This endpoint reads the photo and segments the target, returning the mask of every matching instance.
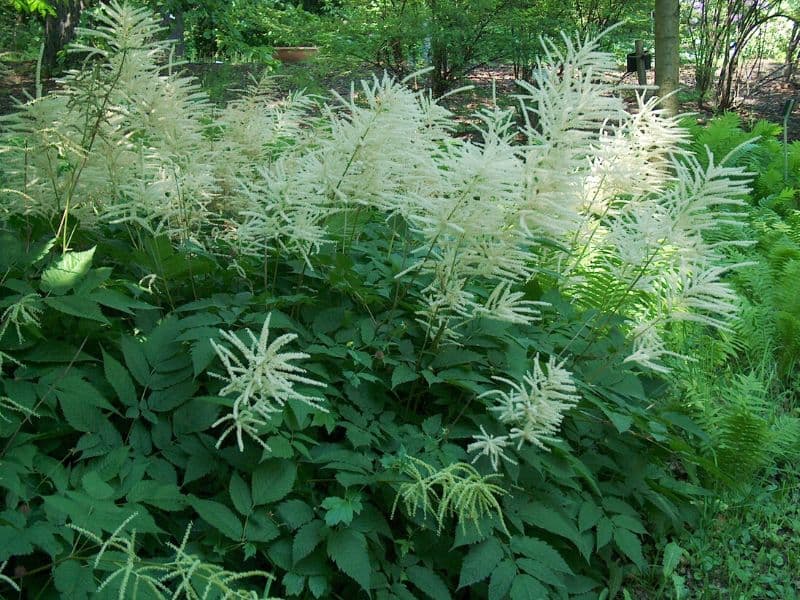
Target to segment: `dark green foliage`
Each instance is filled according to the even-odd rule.
[[[3,560],[11,559],[12,568],[45,573],[56,563],[55,580],[31,575],[18,581],[26,589],[95,589],[86,575],[98,547],[88,539],[75,547],[78,533],[63,526],[69,522],[105,540],[135,513],[124,532],[137,531],[135,552],[142,559],[170,556],[162,540],[178,541],[192,520],[191,553],[235,572],[262,567],[278,576],[284,594],[323,598],[333,590],[344,597],[410,597],[418,593],[441,599],[468,587],[472,597],[522,597],[535,591],[580,597],[599,593],[621,561],[644,567],[641,550],[649,535],[674,529],[691,514],[688,502],[697,492],[671,474],[669,446],[683,446],[680,426],[648,409],[660,386],[621,368],[627,348],[613,328],[604,339],[589,341],[582,314],[551,292],[548,321],[532,329],[478,321],[463,347],[421,352],[423,331],[394,297],[393,258],[382,229],[370,224],[347,258],[332,249],[320,255],[315,272],[302,275],[287,264],[269,290],[244,291],[245,283],[221,268],[213,257],[176,252],[159,240],[146,240],[123,262],[114,259],[114,237],[72,240],[81,251],[53,256],[31,226],[16,222],[3,233],[3,307],[31,294],[41,311],[39,322],[6,327],[0,345],[4,358],[1,394],[15,403],[3,406],[1,483],[7,508],[2,517]],[[566,420],[563,440],[548,453],[527,449],[519,452],[519,465],[506,465],[499,498],[508,532],[494,513],[445,512],[440,526],[434,513],[391,508],[404,477],[390,466],[401,456],[418,456],[437,469],[467,458],[462,439],[487,421],[476,394],[491,388],[490,373],[515,373],[536,352],[558,353],[575,337],[575,376],[585,384],[585,403]],[[229,401],[215,396],[221,384],[205,372],[219,370],[206,342],[220,329],[256,328],[267,312],[272,312],[272,327],[299,333],[298,346],[311,355],[306,368],[326,383],[327,415],[292,403],[269,440],[272,456],[249,444],[243,453],[227,443],[218,451],[210,428]],[[137,282],[152,269],[155,251],[170,270],[162,293],[150,293]],[[94,572],[97,583],[110,574],[102,568]]]

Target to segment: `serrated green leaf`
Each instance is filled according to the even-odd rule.
[[[680,562],[684,551],[683,548],[674,542],[670,542],[665,546],[662,563],[662,570],[664,579],[668,579],[674,572]]]
[[[143,346],[143,350],[149,364],[159,370],[161,364],[175,356],[182,348],[181,343],[175,340],[180,333],[179,319],[172,314],[163,319],[146,337],[146,341]]]
[[[401,364],[396,366],[392,372],[391,383],[391,389],[393,390],[401,384],[415,381],[418,377],[418,373],[410,367],[404,364]]]
[[[270,516],[264,512],[253,512],[247,520],[245,526],[244,537],[247,541],[264,543],[269,542],[280,536],[281,531],[278,528],[272,521]]]
[[[225,536],[233,540],[238,541],[242,540],[243,531],[242,524],[233,512],[226,506],[218,502],[200,499],[195,497],[190,497],[189,502],[203,520]]]
[[[605,413],[609,418],[619,433],[624,433],[629,430],[633,423],[633,418],[629,416],[607,410],[604,410]]]
[[[528,574],[519,574],[514,578],[511,589],[510,596],[510,600],[547,600],[551,597],[546,588],[541,585],[538,581]]]
[[[175,484],[159,481],[147,479],[137,483],[127,495],[127,499],[132,502],[140,502],[151,505],[164,510],[175,511],[182,509],[187,504],[187,498],[181,493],[179,488]]]
[[[95,583],[95,577],[89,564],[82,564],[75,560],[67,560],[56,566],[53,572],[54,584],[59,593],[59,597],[65,600],[83,600],[89,597],[96,589]]]
[[[14,556],[22,556],[31,554],[35,551],[32,543],[25,537],[22,531],[14,527],[3,525],[0,528],[0,561],[4,561]]]
[[[613,537],[616,544],[621,551],[636,564],[639,569],[645,569],[646,563],[642,551],[641,542],[636,534],[626,529],[616,528],[613,533]]]
[[[282,459],[270,459],[258,466],[253,472],[251,489],[254,505],[262,505],[272,503],[280,500],[290,493],[295,483],[298,468],[294,462]]]
[[[516,562],[518,568],[530,575],[542,583],[559,588],[565,588],[565,583],[566,575],[563,573],[557,573],[539,561],[531,558],[519,558]]]
[[[44,302],[52,308],[62,313],[103,323],[108,324],[108,320],[102,312],[99,304],[84,296],[72,295],[67,296],[53,296],[44,298]]]
[[[327,511],[325,515],[325,523],[331,527],[338,524],[350,525],[355,515],[359,513],[362,509],[362,504],[359,495],[354,495],[344,498],[333,496],[325,498],[320,506]]]
[[[176,437],[186,434],[206,431],[217,420],[221,406],[209,402],[205,402],[202,398],[195,397],[190,400],[176,409],[172,415],[173,429]]]
[[[233,473],[229,483],[229,494],[234,506],[238,512],[244,516],[252,514],[253,503],[248,485],[241,477],[238,473]]]
[[[90,269],[96,248],[92,247],[88,250],[81,252],[66,252],[55,263],[44,270],[41,277],[41,290],[56,294],[63,294],[75,286],[86,274]]]
[[[430,569],[419,565],[414,565],[405,570],[410,582],[427,596],[434,600],[450,600],[451,596],[446,585],[440,576]]]
[[[288,596],[295,596],[300,595],[305,587],[306,576],[304,576],[289,572],[284,574],[282,581],[285,591]]]
[[[370,575],[372,571],[372,567],[369,557],[365,535],[351,529],[340,529],[332,532],[327,541],[327,553],[339,569],[354,580],[367,592],[370,588]]]
[[[611,517],[612,522],[614,523],[615,527],[627,529],[635,533],[641,534],[645,534],[646,530],[640,519],[627,515],[618,514]]]
[[[613,533],[613,522],[604,516],[597,524],[597,542],[596,546],[598,550],[604,547],[611,541]]]
[[[293,540],[292,547],[292,560],[296,563],[303,559],[311,553],[323,539],[322,535],[324,524],[321,520],[314,520],[300,527]]]
[[[483,580],[489,576],[503,557],[503,547],[497,539],[493,537],[471,547],[463,561],[460,573],[458,588],[466,587]]]
[[[291,529],[296,529],[312,520],[314,515],[312,508],[308,504],[301,500],[294,499],[288,500],[280,504],[277,509],[278,514]]]
[[[107,380],[111,385],[120,401],[125,405],[130,407],[134,407],[138,406],[138,399],[133,381],[128,372],[118,361],[109,354],[102,350],[103,361],[104,365],[104,372]]]
[[[313,575],[308,577],[307,583],[309,590],[315,598],[320,598],[324,596],[328,590],[328,581],[326,577],[322,575]]]
[[[199,388],[199,384],[195,381],[190,379],[186,379],[166,389],[158,390],[153,390],[147,397],[147,405],[152,411],[159,412],[166,412],[175,409],[191,399]]]
[[[271,435],[266,441],[267,444],[271,451],[270,455],[275,458],[292,458],[294,455],[294,450],[290,441],[281,435]]]
[[[201,339],[192,343],[190,347],[190,353],[194,375],[198,376],[206,370],[216,357],[216,353],[209,339]]]
[[[134,314],[134,309],[143,310],[151,309],[156,309],[157,307],[132,298],[121,292],[113,289],[105,288],[101,288],[93,291],[86,297],[99,304],[128,314]]]
[[[573,574],[570,568],[558,552],[551,546],[545,542],[535,538],[518,536],[514,536],[511,541],[511,547],[514,552],[525,556],[540,562],[552,570],[570,574]]]
[[[587,500],[582,503],[578,517],[578,527],[580,532],[586,531],[597,524],[603,514],[603,510],[591,500]]]
[[[525,521],[548,532],[561,536],[580,545],[580,534],[575,525],[559,512],[547,505],[537,502],[532,502],[526,506],[521,515]]]
[[[101,479],[96,471],[89,471],[82,476],[81,483],[83,488],[89,496],[93,498],[103,500],[111,498],[114,494],[114,488]]]
[[[147,361],[144,353],[143,346],[138,340],[132,337],[125,336],[121,340],[121,347],[127,368],[139,384],[143,386],[149,385],[151,374],[151,368]]]
[[[488,593],[488,600],[501,600],[507,597],[512,585],[514,579],[517,575],[517,569],[513,561],[506,559],[499,563],[492,573],[489,584]]]

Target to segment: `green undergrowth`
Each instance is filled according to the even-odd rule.
[[[8,165],[0,180],[0,478],[0,594],[47,598],[257,598],[608,599],[628,595],[636,578],[679,575],[680,538],[713,502],[715,487],[745,480],[786,455],[796,442],[791,415],[774,415],[772,388],[792,382],[792,363],[772,368],[779,349],[764,340],[759,364],[738,321],[741,298],[734,287],[746,268],[736,256],[754,226],[747,223],[745,170],[687,152],[687,133],[648,103],[631,115],[607,84],[587,78],[613,61],[593,41],[547,46],[553,67],[517,97],[520,114],[491,107],[476,114],[479,142],[453,136],[454,116],[427,95],[385,76],[323,101],[300,93],[278,97],[271,82],[259,82],[225,107],[213,106],[194,81],[167,67],[168,49],[153,14],[112,1],[97,8],[95,30],[83,33],[84,69],[67,74],[59,91],[31,101],[3,120],[2,149]]]
[[[692,127],[697,150],[708,145],[716,154],[738,149],[732,159],[755,174],[746,223],[754,244],[736,251],[732,259],[748,263],[731,278],[742,297],[743,307],[738,327],[722,338],[690,337],[684,342],[699,349],[697,364],[687,365],[677,386],[685,391],[684,401],[709,434],[706,454],[734,478],[716,480],[714,494],[702,502],[701,518],[693,532],[673,540],[681,550],[668,569],[640,587],[642,597],[689,598],[796,598],[800,593],[797,501],[800,485],[797,457],[798,403],[800,389],[797,367],[800,356],[800,315],[797,292],[800,282],[800,205],[797,188],[800,175],[800,143],[781,144],[778,126],[763,121],[746,131],[737,116],[730,114],[710,122],[707,127]]]

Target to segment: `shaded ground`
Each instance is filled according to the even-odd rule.
[[[787,99],[800,96],[797,84],[786,83],[782,77],[777,63],[763,62],[745,73],[745,78],[737,84],[741,99],[736,109],[745,124],[761,119],[782,122],[783,108]],[[476,70],[463,82],[476,86],[470,90],[445,99],[445,104],[466,123],[470,114],[479,107],[491,105],[495,96],[501,105],[514,102],[510,95],[520,92],[509,66],[491,66]],[[350,81],[370,77],[368,70],[333,73],[324,71],[324,63],[313,62],[286,66],[276,72],[276,87],[281,91],[304,89],[311,93],[325,94],[332,88],[345,95],[350,91]],[[223,103],[235,98],[246,87],[253,77],[258,77],[263,71],[263,66],[254,64],[194,63],[184,66],[185,70],[199,80],[214,102]],[[24,99],[26,91],[32,95],[35,90],[35,63],[29,61],[4,65],[6,69],[0,68],[0,115],[13,110],[14,98]],[[683,111],[698,113],[703,119],[712,115],[708,108],[699,108],[697,102],[693,101],[694,78],[692,68],[684,68],[680,79],[687,93],[681,94]],[[791,115],[788,131],[790,139],[800,139],[800,101]],[[609,78],[627,84],[635,84],[635,75],[621,72],[608,73]],[[54,80],[44,80],[43,85],[46,92],[56,86]],[[648,83],[653,83],[653,71],[648,73]]]

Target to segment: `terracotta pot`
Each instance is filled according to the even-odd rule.
[[[298,46],[294,47],[275,47],[273,56],[278,60],[284,63],[296,63],[310,59],[318,53],[318,48],[311,46]]]

